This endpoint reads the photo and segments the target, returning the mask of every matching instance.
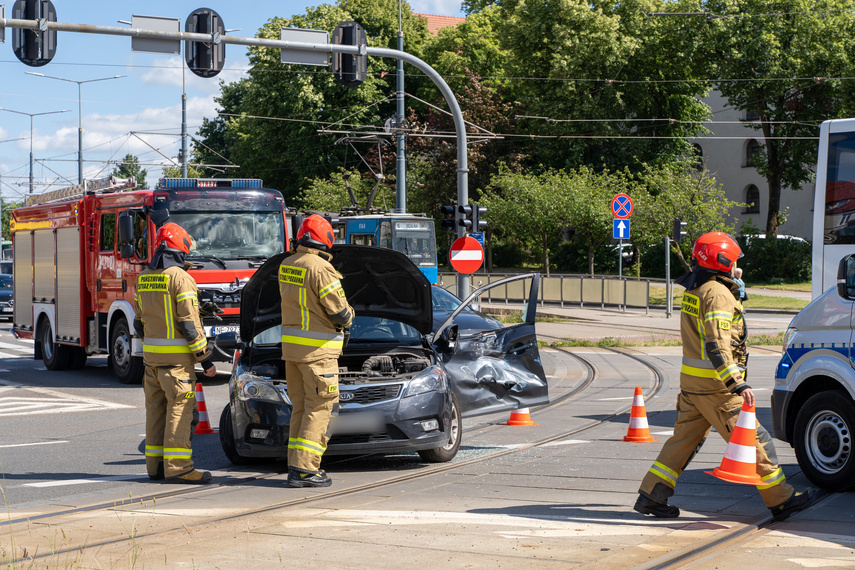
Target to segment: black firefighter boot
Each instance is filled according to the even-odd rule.
[[[330,477],[322,470],[312,473],[305,472],[290,468],[286,484],[290,487],[326,487],[330,486],[332,482]]]
[[[770,508],[774,520],[778,522],[785,520],[792,515],[805,509],[814,504],[819,497],[815,489],[808,489],[803,492],[794,492],[790,499],[778,506]]]
[[[633,508],[638,512],[647,515],[652,515],[658,518],[677,518],[681,512],[678,507],[664,503],[657,502],[645,496],[640,494]]]

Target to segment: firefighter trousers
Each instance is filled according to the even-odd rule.
[[[144,385],[146,412],[146,436],[145,451],[147,472],[151,476],[156,475],[159,462],[164,464],[164,477],[173,477],[184,474],[193,470],[191,441],[193,429],[192,425],[196,402],[192,379],[196,377],[193,364],[172,366],[145,366]]]
[[[677,402],[677,420],[674,427],[674,434],[665,443],[656,460],[642,481],[639,493],[657,502],[664,503],[673,495],[677,480],[702,445],[712,426],[728,442],[735,426],[743,401],[742,397],[723,389],[719,392],[700,395],[681,392]],[[756,471],[765,484],[757,488],[766,506],[770,508],[778,506],[787,501],[794,493],[793,487],[787,483],[782,470],[778,465],[774,444],[768,432],[757,421]]]
[[[320,470],[320,463],[329,438],[328,428],[335,405],[338,401],[338,358],[326,358],[309,362],[287,361],[285,369],[288,396],[292,404],[292,409],[289,430],[288,467],[301,472],[314,473]]]

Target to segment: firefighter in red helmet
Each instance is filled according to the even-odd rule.
[[[348,303],[340,282],[341,276],[332,266],[330,250],[334,240],[333,227],[322,216],[311,215],[302,222],[297,233],[296,250],[281,263],[279,271],[282,321],[282,357],[284,361],[288,395],[292,405],[289,431],[288,460],[289,471],[287,484],[292,487],[325,487],[331,485],[331,479],[319,466],[327,444],[329,422],[338,401],[338,359],[343,349],[345,330],[351,323],[355,313]]]
[[[205,484],[211,480],[211,473],[195,470],[191,455],[192,425],[195,407],[194,368],[196,363],[201,363],[205,376],[213,377],[216,372],[201,322],[196,281],[185,271],[185,257],[191,248],[191,238],[184,228],[174,223],[167,223],[158,230],[155,239],[155,252],[149,265],[138,277],[135,295],[135,331],[143,341],[143,357],[145,365],[144,384],[146,411],[146,434],[145,451],[147,472],[152,480],[164,480],[171,483]]]
[[[727,442],[737,422],[738,414],[744,402],[751,406],[755,406],[755,395],[746,381],[747,353],[745,349],[747,337],[738,285],[730,278],[730,272],[743,253],[736,241],[724,232],[713,232],[702,235],[695,243],[692,252],[693,269],[675,282],[686,288],[681,303],[680,325],[683,351],[674,435],[668,439],[640,485],[639,496],[634,508],[638,512],[662,518],[679,517],[679,508],[667,504],[668,498],[672,496],[679,476],[703,444],[712,426]],[[756,462],[758,474],[764,483],[756,488],[776,520],[782,520],[810,505],[817,498],[813,490],[798,494],[787,482],[782,469],[778,466],[774,444],[768,432],[757,422]]]

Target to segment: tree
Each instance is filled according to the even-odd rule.
[[[202,125],[198,131],[198,139],[193,142],[192,149],[194,162],[200,165],[221,165],[232,164],[233,149],[238,139],[233,129],[229,129],[229,124],[234,120],[233,115],[240,115],[243,108],[243,100],[249,85],[249,80],[243,78],[238,81],[231,83],[220,82],[221,95],[213,99],[219,105],[218,116],[212,119],[203,118]],[[228,169],[211,169],[211,177],[230,176]]]
[[[112,170],[112,175],[121,178],[135,177],[137,189],[147,189],[146,177],[147,171],[141,168],[137,157],[127,153],[120,164]]]
[[[782,219],[780,200],[782,187],[797,190],[812,178],[816,157],[816,138],[820,121],[851,115],[855,110],[851,81],[855,68],[855,18],[850,0],[742,0],[737,3],[727,0],[710,0],[704,5],[716,18],[710,23],[710,36],[715,40],[717,87],[735,108],[755,114],[759,119],[747,123],[759,132],[764,142],[755,161],[758,171],[766,178],[769,188],[768,211],[766,226],[767,236],[775,236]]]
[[[671,249],[687,272],[691,269],[685,253],[702,234],[713,231],[733,232],[735,222],[728,222],[728,214],[731,209],[742,204],[727,199],[722,188],[707,170],[700,171],[685,163],[676,163],[671,165],[653,166],[645,165],[635,179],[636,184],[631,191],[635,203],[632,218],[633,243],[637,248],[657,242],[672,233],[674,219],[678,218],[687,222],[685,238],[681,245],[671,241]],[[640,276],[640,266],[636,272]]]
[[[569,220],[573,227],[574,232],[582,237],[588,248],[588,273],[594,275],[594,261],[596,250],[609,243],[612,237],[612,224],[613,216],[611,212],[610,203],[615,194],[628,192],[628,179],[620,173],[611,173],[607,171],[597,172],[587,167],[580,167],[579,169],[569,172],[560,186],[562,191],[568,195]]]
[[[301,202],[307,210],[338,212],[343,208],[353,206],[348,189],[348,184],[354,194],[358,206],[363,207],[367,206],[367,200],[375,186],[376,182],[361,174],[356,168],[333,173],[329,178],[317,178],[311,181],[301,197]],[[377,207],[390,202],[394,204],[395,198],[394,191],[386,184],[377,184],[377,189],[372,206]]]
[[[177,165],[173,166],[167,166],[162,169],[162,175],[166,178],[182,178],[182,167]],[[187,178],[206,178],[204,171],[191,165],[188,165],[187,174]]]

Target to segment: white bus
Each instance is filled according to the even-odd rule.
[[[816,299],[825,291],[836,286],[838,266],[841,258],[850,253],[855,253],[855,118],[826,121],[821,124],[816,175],[813,222],[812,285],[812,298]]]

